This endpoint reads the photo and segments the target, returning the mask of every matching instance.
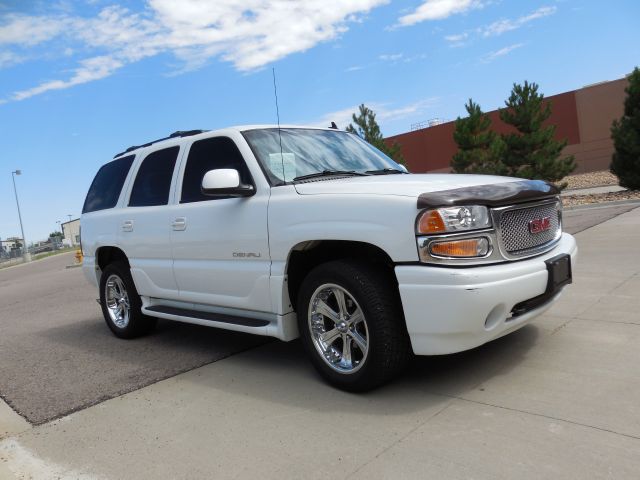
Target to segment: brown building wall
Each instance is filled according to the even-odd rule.
[[[578,166],[575,173],[594,171],[608,169],[614,149],[612,140],[610,136],[610,130],[613,120],[623,116],[625,94],[624,90],[627,84],[626,78],[587,87],[576,91],[576,103],[581,141],[578,145],[571,145],[566,148],[566,153],[575,155]]]
[[[566,139],[568,144],[563,153],[575,155],[577,164],[576,173],[607,169],[613,152],[613,146],[610,136],[611,121],[622,116],[626,78],[587,87],[578,90],[547,97],[552,106],[552,116],[544,123],[556,125],[556,139]],[[407,162],[409,170],[417,173],[450,171],[449,162],[458,149],[453,139],[454,121],[443,124],[386,138],[387,143],[398,142],[402,148],[402,153]],[[495,132],[504,133],[514,130],[505,124],[500,120],[498,110],[488,112]]]

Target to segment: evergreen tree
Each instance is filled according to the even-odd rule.
[[[562,150],[566,145],[566,141],[558,141],[554,139],[555,129],[553,125],[543,126],[543,122],[551,116],[551,104],[543,101],[544,96],[538,92],[538,84],[526,82],[522,85],[514,84],[511,94],[505,103],[507,108],[500,110],[500,117],[503,122],[514,127],[517,131],[513,133],[503,134],[502,138],[505,144],[503,162],[506,166],[509,175],[517,177],[558,181],[575,169],[575,162],[573,156],[568,156],[560,158]]]
[[[505,175],[508,171],[502,161],[504,150],[504,144],[498,134],[491,129],[491,120],[471,98],[465,106],[468,116],[464,118],[458,117],[455,122],[454,140],[458,146],[458,150],[451,160],[451,165],[455,173],[473,173]]]
[[[625,90],[627,97],[624,104],[624,113],[622,118],[613,122],[611,131],[615,149],[610,168],[611,172],[618,177],[620,185],[629,189],[640,190],[640,70],[637,66],[629,77],[629,84]]]
[[[375,118],[376,114],[370,109],[363,104],[359,105],[359,115],[353,114],[352,119],[356,126],[349,124],[346,129],[347,132],[354,133],[358,135],[366,141],[390,157],[399,164],[404,164],[405,162],[401,152],[401,146],[396,141],[390,146],[386,144],[380,130],[380,128]]]

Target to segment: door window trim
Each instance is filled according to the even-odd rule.
[[[183,144],[184,149],[178,171],[174,193],[174,200],[176,205],[186,205],[207,202],[232,199],[241,200],[241,198],[230,196],[210,197],[209,199],[186,202],[181,201],[184,180],[184,175],[188,161],[190,151],[192,147],[196,142],[209,140],[216,138],[226,138],[233,142],[243,162],[249,177],[249,183],[253,186],[257,193],[258,189],[257,185],[246,158],[236,140],[233,136],[226,134],[215,134],[204,138],[199,138],[195,140],[191,140]]]
[[[177,184],[177,177],[180,171],[185,149],[185,145],[181,140],[183,139],[177,139],[176,143],[166,144],[163,143],[160,147],[153,145],[157,148],[149,147],[136,151],[136,158],[125,183],[126,189],[123,189],[121,199],[121,208],[132,208],[130,209],[149,208],[146,206],[129,206],[134,183],[142,163],[148,156],[157,151],[178,146],[180,149],[178,153],[174,167],[169,191],[169,195],[167,204],[159,206],[175,205],[175,192]]]

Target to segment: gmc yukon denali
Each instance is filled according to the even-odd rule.
[[[355,135],[333,129],[294,127],[246,126],[213,131],[186,131],[124,151],[99,169],[86,197],[81,220],[84,275],[99,289],[99,300],[107,325],[117,337],[130,338],[150,332],[159,318],[275,337],[286,342],[299,337],[313,365],[328,382],[347,391],[363,391],[378,386],[397,375],[413,355],[440,355],[471,349],[521,328],[551,306],[571,279],[578,248],[573,236],[562,232],[562,208],[557,187],[543,181],[481,175],[413,174]]]

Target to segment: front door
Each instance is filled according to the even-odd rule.
[[[233,140],[228,137],[215,137],[192,142],[179,176],[178,203],[173,209],[172,246],[174,265],[174,275],[178,285],[180,299],[188,302],[255,311],[271,311],[269,288],[270,261],[268,246],[267,217],[269,189],[257,189],[256,194],[250,197],[238,198],[205,196],[201,191],[202,180],[206,172],[214,169],[229,168],[238,170],[242,183],[254,184],[244,159]]]

